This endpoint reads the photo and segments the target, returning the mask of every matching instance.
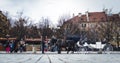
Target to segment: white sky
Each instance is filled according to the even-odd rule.
[[[54,24],[57,23],[58,18],[64,14],[68,14],[72,15],[74,12],[75,14],[82,13],[86,13],[84,12],[88,10],[89,11],[95,12],[93,11],[97,12],[95,11],[102,11],[102,10],[104,7],[109,9],[112,8],[114,13],[118,13],[120,10],[120,0],[0,0],[0,10],[5,11],[11,12],[10,13],[11,15],[15,15],[16,13],[16,12],[20,11],[18,12],[22,11],[24,12],[24,16],[27,16],[34,20],[36,22],[38,22],[41,18],[42,17],[48,17]]]

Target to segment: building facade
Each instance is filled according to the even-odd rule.
[[[9,32],[9,26],[10,24],[7,18],[8,17],[4,15],[2,11],[0,11],[0,37],[5,37]]]
[[[99,41],[106,39],[110,41],[111,41],[114,36],[116,35],[118,35],[120,38],[120,32],[119,34],[120,28],[120,13],[116,14],[108,14],[105,12],[104,11],[100,12],[88,12],[88,11],[84,14],[78,13],[78,15],[74,16],[70,19],[65,22],[64,23],[62,27],[64,28],[68,28],[72,30],[73,29],[75,33],[75,30],[77,34],[82,35],[86,35],[87,38],[90,39],[92,38],[92,40]],[[118,40],[119,41],[120,43],[120,40]],[[114,32],[114,35],[113,34]]]

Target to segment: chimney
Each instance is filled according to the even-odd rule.
[[[78,13],[78,17],[81,17],[82,14],[80,13]]]
[[[74,12],[73,14],[73,18],[75,16]]]
[[[89,20],[89,13],[90,12],[86,11],[86,16],[88,22]]]
[[[0,12],[1,13],[2,13],[1,9]]]
[[[118,14],[120,18],[120,11]]]

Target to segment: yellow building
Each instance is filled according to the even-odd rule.
[[[0,11],[0,37],[5,37],[8,33],[9,35],[9,24],[10,26],[8,19],[6,18],[8,17],[4,15],[2,11]]]

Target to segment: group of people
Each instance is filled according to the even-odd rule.
[[[20,42],[16,44],[14,40],[8,41],[10,40],[8,40],[5,45],[6,54],[7,53],[18,52],[18,51],[22,52],[25,51],[26,47],[25,49],[25,42],[24,41],[20,41]]]
[[[14,45],[14,41],[13,40],[11,41],[8,40],[6,44],[5,45],[6,53],[11,53],[13,50]]]
[[[64,41],[63,39],[58,39],[54,37],[52,37],[51,40],[46,40],[43,42],[41,43],[43,43],[41,47],[42,49],[40,50],[47,52],[48,51],[55,52],[53,51],[58,51],[59,55],[60,54],[62,49],[67,50],[67,53],[69,53],[69,51],[73,51],[73,53],[75,48],[74,45],[75,47],[75,42],[72,40],[68,40]],[[12,41],[8,40],[5,45],[6,54],[7,53],[14,53],[12,52],[17,53],[18,51],[21,52],[26,51],[26,45],[24,40],[14,42],[16,41],[12,40],[10,40]]]
[[[52,38],[50,44],[50,48],[51,46],[50,51],[52,52],[57,51],[59,55],[60,54],[61,54],[62,49],[63,50],[67,51],[67,53],[68,55],[71,50],[73,54],[75,50],[75,45],[76,43],[72,40],[65,40],[65,41],[62,39],[56,39]]]

